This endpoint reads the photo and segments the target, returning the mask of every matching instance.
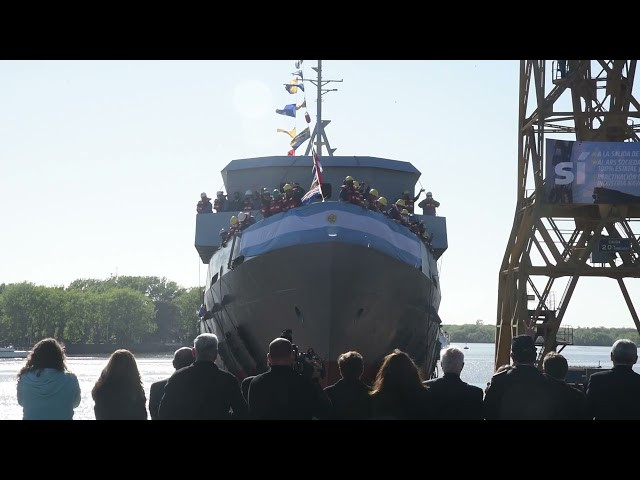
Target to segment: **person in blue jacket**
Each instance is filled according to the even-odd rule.
[[[53,338],[46,338],[37,343],[28,357],[25,365],[18,374],[17,393],[17,401],[23,408],[23,420],[69,420],[73,419],[74,409],[80,405],[80,389],[77,377],[66,369],[64,348]]]

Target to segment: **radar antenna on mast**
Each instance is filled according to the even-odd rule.
[[[327,89],[322,87],[331,82],[341,82],[344,80],[322,80],[322,61],[318,59],[318,66],[313,68],[317,73],[317,79],[304,79],[317,87],[317,111],[316,124],[304,155],[309,155],[312,147],[315,141],[315,149],[318,156],[322,156],[322,146],[326,145],[329,156],[332,156],[336,148],[331,148],[324,128],[329,124],[331,120],[322,120],[322,108],[321,104],[323,95],[328,92],[337,91],[337,89]]]

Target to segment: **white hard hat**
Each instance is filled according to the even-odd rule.
[[[243,212],[239,212],[238,215],[238,219],[240,222],[244,222],[247,218],[247,213]]]

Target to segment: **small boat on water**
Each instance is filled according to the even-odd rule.
[[[0,347],[0,358],[26,358],[30,352],[28,351],[16,350],[11,346],[7,347]]]

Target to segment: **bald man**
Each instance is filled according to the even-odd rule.
[[[295,357],[291,342],[284,338],[277,338],[270,343],[267,358],[267,362],[270,368],[267,372],[258,375],[250,382],[248,394],[249,412],[250,417],[254,419],[273,420],[288,419],[306,420],[328,418],[331,412],[331,402],[321,387],[317,378],[310,378],[296,373],[293,369]]]
[[[168,378],[152,384],[150,389],[149,404],[149,411],[152,420],[157,420],[159,407]],[[194,362],[194,354],[192,348],[186,347],[182,347],[174,352],[173,365],[176,370],[189,366]]]

